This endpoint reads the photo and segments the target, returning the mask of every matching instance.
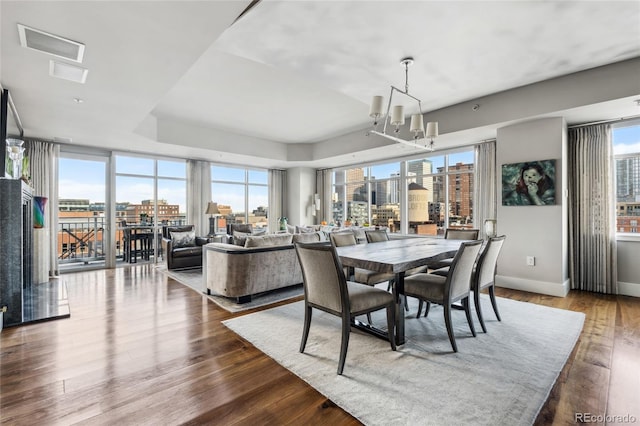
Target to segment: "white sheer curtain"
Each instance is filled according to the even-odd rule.
[[[34,196],[39,196],[48,198],[45,206],[44,215],[45,230],[49,230],[46,243],[48,247],[40,252],[46,252],[45,256],[35,256],[34,260],[40,264],[35,267],[48,272],[49,277],[59,275],[58,264],[58,173],[59,145],[50,142],[31,139],[25,139],[25,153],[29,158],[29,173]]]
[[[209,234],[209,225],[208,218],[205,214],[207,204],[211,199],[211,168],[209,162],[196,160],[187,160],[187,224],[194,224],[196,235],[202,236]]]
[[[279,229],[278,220],[281,217],[286,216],[286,209],[285,205],[287,198],[286,184],[287,170],[269,169],[268,174],[269,201],[268,210],[268,228],[270,232],[274,232]]]
[[[610,124],[601,124],[570,129],[568,134],[569,218],[569,247],[571,288],[607,294],[617,294],[617,263],[615,229],[615,210],[614,165]]]
[[[484,222],[488,219],[496,219],[497,187],[496,152],[496,144],[494,140],[476,145],[475,149],[474,190],[474,226],[479,229],[481,238],[485,237]]]
[[[316,217],[316,221],[319,223],[323,221],[331,222],[332,218],[332,181],[333,169],[320,169],[316,171],[316,192],[319,196],[321,205],[320,214]]]

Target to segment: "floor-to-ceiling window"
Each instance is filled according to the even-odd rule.
[[[109,228],[105,214],[107,157],[105,156],[62,152],[59,159],[59,181],[58,188],[59,198],[58,221],[58,261],[62,272],[79,268],[94,267],[104,267],[106,250],[105,230]]]
[[[333,225],[353,224],[364,225],[370,224],[387,227],[390,232],[411,234],[434,235],[441,235],[447,227],[469,228],[473,227],[474,152],[470,148],[444,154],[435,153],[404,161],[397,161],[335,170],[333,178]]]
[[[212,182],[211,187],[212,201],[217,203],[220,214],[226,220],[226,224],[235,223],[248,223],[257,228],[266,228],[268,213],[268,172],[264,170],[251,169],[213,165],[211,169]]]
[[[157,261],[161,253],[159,241],[161,226],[168,224],[175,225],[184,224],[186,215],[186,162],[182,160],[168,160],[137,156],[115,155],[115,215],[117,224],[115,228],[116,236],[116,259],[129,263],[144,261]]]
[[[636,122],[615,127],[612,132],[615,161],[616,183],[616,229],[618,233],[639,233],[640,211],[640,123]]]

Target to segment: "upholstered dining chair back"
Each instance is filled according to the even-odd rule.
[[[303,276],[303,283],[306,301],[314,306],[327,309],[338,316],[343,312],[344,304],[348,299],[346,287],[346,281],[341,263],[332,246],[326,243],[297,243],[296,248]]]
[[[485,248],[479,257],[476,271],[475,284],[475,291],[480,290],[488,286],[493,285],[495,277],[497,261],[499,255],[506,237],[506,236],[493,237],[489,239]]]
[[[502,236],[494,237],[489,239],[484,249],[480,255],[477,262],[473,281],[474,301],[477,315],[482,328],[486,334],[487,331],[480,301],[480,290],[487,289],[495,315],[498,321],[501,321],[495,294],[495,279],[497,259],[502,248],[506,236]]]
[[[444,239],[463,240],[478,240],[479,230],[477,229],[462,229],[446,228]]]
[[[386,230],[366,230],[365,233],[367,240],[368,243],[373,243],[377,242],[388,241],[389,240],[389,236]]]
[[[349,246],[357,244],[357,240],[355,234],[352,232],[337,232],[335,233],[330,233],[330,240],[335,247]]]
[[[445,293],[448,289],[449,299],[455,301],[469,294],[471,286],[473,271],[474,266],[482,245],[481,239],[476,241],[466,242],[462,244],[453,260],[445,286]]]

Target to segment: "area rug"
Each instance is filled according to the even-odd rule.
[[[286,300],[294,299],[303,295],[303,289],[302,284],[253,295],[250,302],[239,304],[232,299],[219,295],[208,295],[203,281],[202,268],[194,268],[175,270],[168,270],[164,264],[157,267],[160,271],[182,284],[189,287],[205,296],[222,308],[230,312],[239,312],[265,306]]]
[[[488,333],[482,333],[476,317],[475,322],[478,337],[472,337],[463,311],[454,311],[452,316],[459,353],[453,353],[447,336],[441,307],[432,306],[428,318],[416,319],[417,301],[410,299],[410,310],[405,321],[407,341],[393,353],[388,342],[356,331],[351,334],[343,376],[336,375],[340,346],[340,318],[315,310],[305,353],[298,353],[302,330],[304,303],[298,302],[228,320],[224,324],[312,386],[339,406],[367,425],[447,424],[528,425],[533,423],[580,336],[585,314],[506,299],[498,298],[502,322],[496,320],[487,297],[482,300]],[[384,311],[377,311],[372,322],[381,329],[385,325]]]

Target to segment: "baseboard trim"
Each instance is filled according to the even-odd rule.
[[[544,294],[559,297],[566,297],[570,288],[570,280],[568,279],[561,283],[539,281],[507,276],[496,275],[495,281],[496,286],[541,294]]]
[[[635,297],[640,297],[640,284],[634,283],[622,282],[618,282],[618,294],[623,295]]]

